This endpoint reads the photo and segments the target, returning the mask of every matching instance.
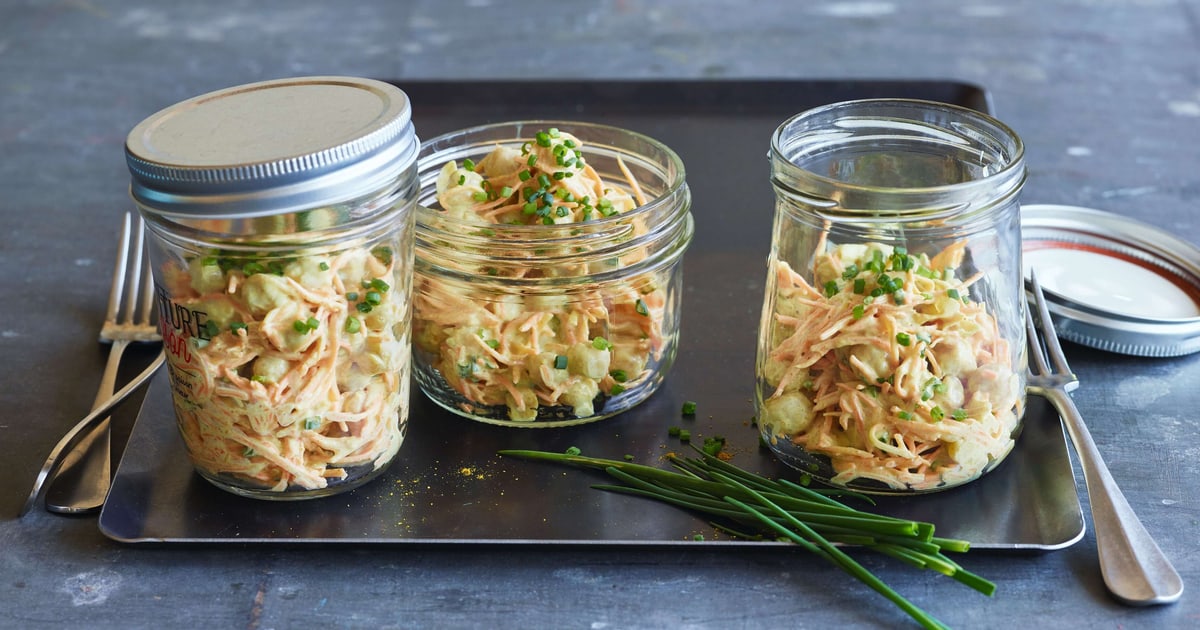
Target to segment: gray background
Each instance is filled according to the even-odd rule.
[[[11,482],[0,494],[0,626],[154,627],[426,627],[717,628],[863,626],[894,627],[908,621],[885,600],[806,554],[775,550],[458,548],[126,547],[102,537],[93,518],[61,518],[41,512],[15,519],[36,470],[57,439],[90,406],[105,354],[94,339],[106,296],[118,217],[130,207],[121,148],[126,132],[149,113],[198,93],[255,80],[312,73],[434,79],[507,78],[948,78],[978,83],[991,91],[997,112],[1027,143],[1029,174],[1023,201],[1085,205],[1136,217],[1194,242],[1200,241],[1200,3],[1194,0],[731,2],[452,2],[208,2],[85,0],[66,2],[6,1],[0,9],[0,369],[0,469]],[[955,627],[1190,627],[1199,621],[1197,535],[1200,531],[1199,358],[1135,359],[1071,348],[1069,357],[1084,382],[1075,395],[1116,478],[1190,587],[1180,604],[1135,610],[1113,603],[1100,583],[1092,535],[1067,550],[1037,555],[971,553],[963,563],[1000,585],[990,600],[944,579],[864,555],[862,561],[918,604]],[[117,427],[126,431],[134,410],[124,409]]]

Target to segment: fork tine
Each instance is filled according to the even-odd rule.
[[[1042,336],[1034,321],[1030,305],[1027,305],[1025,315],[1027,334],[1027,343],[1030,353],[1029,359],[1031,373],[1038,375],[1046,375],[1049,371],[1049,367],[1046,360],[1041,340]]]
[[[1043,333],[1041,337],[1056,371],[1061,374],[1072,374],[1063,352],[1048,309],[1043,292],[1034,272],[1030,270],[1030,283],[1038,311],[1037,316]]]
[[[145,265],[140,267],[140,282],[144,284],[141,293],[140,317],[139,324],[144,325],[151,325],[154,313],[153,307],[154,301],[154,286],[150,261],[148,254],[143,247],[139,247],[139,251],[145,258]],[[144,236],[144,220],[139,214],[137,218],[136,227],[138,233]]]
[[[135,317],[142,283],[143,249],[143,241],[144,233],[141,216],[139,216],[135,226],[132,230],[133,244],[130,250],[133,256],[133,260],[128,278],[129,286],[125,296],[126,300],[124,315],[121,324],[133,324]],[[125,218],[129,219],[128,212]]]
[[[124,219],[119,245],[116,264],[114,269],[106,315],[106,321],[116,322],[117,314],[124,291],[125,278],[127,273],[129,245],[131,234],[131,215],[127,212]]]
[[[141,295],[141,316],[139,320],[139,324],[144,325],[151,325],[155,313],[154,306],[154,284],[152,280],[150,261],[147,260],[142,271],[142,281],[145,283]]]

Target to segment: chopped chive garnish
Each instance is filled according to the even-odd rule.
[[[824,292],[826,297],[831,297],[837,294],[838,290],[837,283],[833,280],[828,280],[824,285]]]
[[[243,322],[237,321],[230,323],[230,331],[235,334],[237,334],[239,330],[246,330],[248,325]]]
[[[557,369],[566,369],[568,365],[568,358],[564,355],[557,355],[555,359],[554,367]]]
[[[858,304],[853,307],[852,311],[852,315],[854,319],[860,319],[864,316],[865,312],[865,308],[862,304]]]
[[[649,315],[649,311],[647,306],[643,300],[639,298],[635,303],[635,308],[636,312],[640,315],[647,316]]]
[[[706,437],[703,442],[702,452],[710,456],[717,456],[725,446],[726,440],[723,436],[712,436],[710,437]]]
[[[500,345],[500,341],[497,339],[489,339],[485,340],[485,344],[492,349],[497,349]]]
[[[367,302],[360,302],[356,304],[356,308],[359,312],[364,313],[369,313],[373,310],[373,306]]]
[[[303,426],[305,430],[314,430],[320,427],[321,423],[321,418],[318,416],[310,416],[304,420]]]
[[[393,253],[390,247],[381,246],[372,249],[371,253],[385,265],[390,265],[393,260]]]
[[[901,332],[896,334],[896,342],[902,346],[909,346],[911,343],[911,338],[909,334]]]
[[[610,372],[610,376],[617,382],[625,383],[628,379],[627,373],[623,370],[618,369]]]
[[[369,282],[371,288],[381,293],[386,293],[390,288],[389,284],[383,280],[379,278],[375,278]]]
[[[475,162],[468,158],[463,160],[463,168],[468,171],[475,171]]]
[[[364,297],[365,302],[371,304],[372,306],[376,306],[380,304],[382,300],[382,295],[379,291],[371,290],[372,291],[367,291]]]
[[[697,409],[697,403],[693,401],[685,401],[681,407],[681,414],[685,416],[695,416]]]
[[[571,456],[576,456],[580,455],[582,451],[579,447],[575,446],[570,446],[565,450],[564,454]]]
[[[595,349],[602,350],[608,350],[612,348],[612,344],[603,337],[597,337],[592,340],[592,345]]]
[[[351,316],[347,318],[345,323],[344,328],[346,332],[351,334],[356,333],[361,329],[360,321],[355,317]]]

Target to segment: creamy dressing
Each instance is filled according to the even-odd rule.
[[[1026,276],[1031,268],[1036,270],[1039,282],[1043,287],[1079,303],[1123,315],[1159,319],[1186,319],[1200,316],[1200,307],[1190,294],[1162,273],[1143,265],[1120,257],[1072,247],[1045,247],[1025,250],[1023,254]]]

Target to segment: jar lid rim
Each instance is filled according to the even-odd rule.
[[[132,177],[131,195],[149,211],[169,216],[264,216],[342,202],[386,186],[414,162],[420,145],[413,128],[409,98],[399,87],[379,81],[354,77],[316,76],[272,80],[231,87],[203,94],[162,109],[136,125],[127,136],[125,147],[126,162]]]

